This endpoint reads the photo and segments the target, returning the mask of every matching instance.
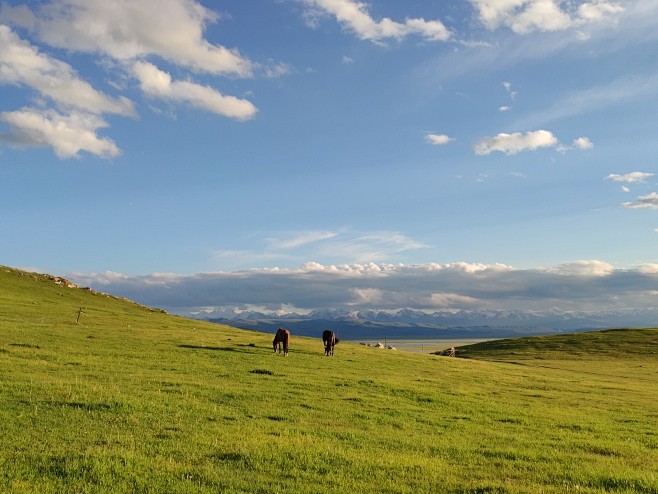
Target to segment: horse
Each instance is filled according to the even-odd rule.
[[[284,356],[288,356],[288,352],[290,335],[290,331],[286,329],[278,328],[277,332],[273,340],[273,347],[275,354],[277,351],[277,345],[280,354],[283,345]]]
[[[334,348],[335,344],[339,343],[339,340],[334,332],[329,330],[325,330],[322,337],[323,339],[325,350],[325,356],[334,356]]]

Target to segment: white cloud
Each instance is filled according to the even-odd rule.
[[[658,209],[658,193],[653,192],[647,195],[640,196],[637,201],[633,202],[627,202],[622,204],[622,207],[633,209],[639,209],[643,208]]]
[[[329,231],[310,231],[293,235],[289,238],[284,240],[277,239],[272,241],[271,244],[272,248],[279,249],[293,249],[302,246],[334,238],[339,234]]]
[[[288,75],[292,72],[292,67],[288,64],[280,62],[276,62],[270,59],[267,65],[263,67],[263,72],[265,76],[270,79],[274,79]]]
[[[611,275],[615,270],[614,266],[605,262],[597,260],[581,260],[576,262],[562,264],[547,270],[549,272],[555,273],[566,276],[593,276],[598,277]]]
[[[573,147],[578,148],[576,149],[586,150],[591,149],[593,148],[593,144],[589,138],[585,137],[579,137],[573,141]]]
[[[319,14],[325,13],[334,16],[340,24],[357,35],[361,39],[379,42],[388,38],[401,39],[409,35],[416,34],[430,41],[443,41],[450,38],[450,33],[440,20],[427,20],[420,18],[407,18],[403,24],[387,18],[377,21],[370,16],[366,4],[353,0],[300,0],[311,9],[306,11],[306,16],[309,21],[309,25],[317,26]]]
[[[128,116],[134,116],[135,112],[132,102],[125,98],[114,99],[93,88],[90,84],[79,78],[71,66],[42,53],[27,42],[22,40],[8,27],[0,25],[0,83],[22,85],[29,86],[50,99],[61,108],[76,109],[95,114],[110,113]]]
[[[109,2],[102,0],[54,0],[41,5],[29,21],[23,21],[23,27],[34,29],[41,40],[51,46],[83,52],[104,54],[116,60],[129,61],[151,55],[156,55],[176,64],[195,70],[218,74],[232,74],[240,76],[251,76],[254,64],[234,50],[210,43],[203,37],[205,26],[218,20],[218,15],[193,0],[158,0],[157,7],[149,0],[116,0]],[[19,18],[6,8],[3,14],[15,23],[21,22]],[[23,11],[22,19],[28,19]]]
[[[506,105],[504,105],[498,108],[499,113],[500,112],[507,112],[511,110],[512,108],[513,107]]]
[[[358,255],[352,256],[360,262],[366,260],[374,260],[379,261],[389,259],[392,255],[412,250],[426,248],[427,245],[400,233],[389,231],[379,231],[358,235],[352,238],[348,238],[341,242],[341,246],[345,249],[345,253],[351,252]]]
[[[205,110],[224,116],[241,120],[252,118],[257,112],[256,108],[251,102],[231,96],[225,96],[215,89],[206,86],[202,86],[188,81],[173,81],[170,75],[152,64],[144,62],[136,62],[133,66],[133,72],[139,81],[141,89],[149,96],[172,101],[188,103],[197,108]]]
[[[603,0],[594,0],[596,1],[583,3],[578,8],[578,17],[585,22],[598,22],[609,16],[613,16],[624,11],[624,9],[620,4]]]
[[[218,15],[194,0],[161,0],[155,8],[149,0],[118,0],[111,2],[96,0],[53,0],[14,7],[4,3],[0,9],[0,23],[8,23],[21,29],[45,45],[66,50],[71,53],[84,53],[96,56],[105,71],[111,74],[106,83],[118,92],[126,88],[115,81],[126,79],[126,71],[137,77],[146,96],[189,105],[240,121],[251,118],[258,112],[252,103],[244,99],[225,95],[211,87],[197,84],[187,79],[174,82],[169,74],[144,61],[146,57],[156,56],[177,65],[195,71],[244,77],[252,76],[256,67],[267,77],[279,77],[290,72],[290,66],[269,60],[265,66],[258,66],[235,51],[209,42],[204,37],[205,26],[220,19]],[[0,137],[0,141],[16,146],[52,146],[58,157],[73,157],[84,151],[104,157],[117,156],[121,152],[113,141],[99,137],[96,130],[107,126],[102,114],[136,116],[133,102],[124,96],[112,97],[96,89],[70,66],[21,39],[8,26],[0,24],[0,83],[25,86],[37,91],[41,99],[34,105],[43,109],[28,108],[2,113],[2,120],[10,126],[9,131]]]
[[[494,137],[486,137],[477,142],[474,147],[474,150],[477,155],[487,155],[495,151],[502,152],[509,155],[516,154],[523,151],[534,150],[546,147],[554,147],[558,144],[558,140],[550,131],[542,130],[532,132],[511,134],[501,133]]]
[[[639,272],[645,274],[658,274],[658,263],[649,263],[638,266],[638,268]]]
[[[617,182],[632,183],[638,183],[646,181],[650,177],[654,176],[654,173],[636,171],[625,174],[612,174],[608,175],[605,179]]]
[[[455,262],[443,265],[437,264],[433,265],[433,270],[444,270],[456,272],[462,272],[470,274],[485,274],[490,273],[512,271],[513,267],[505,264],[499,263],[488,264],[484,263],[462,262]],[[420,269],[424,269],[421,264]]]
[[[481,307],[483,303],[482,301],[472,297],[451,293],[432,293],[429,297],[429,305],[436,309],[447,308],[477,308]]]
[[[280,232],[266,235],[260,243],[252,240],[255,250],[228,250],[218,251],[213,254],[225,266],[229,265],[231,269],[246,269],[254,266],[303,263],[305,259],[314,259],[321,258],[338,264],[328,264],[331,270],[344,270],[346,265],[340,263],[347,259],[357,263],[390,262],[409,251],[427,248],[426,244],[394,231],[385,231],[363,232],[344,229],[336,231],[319,230]],[[305,268],[310,266],[314,269],[330,269],[326,266],[315,263],[304,263]]]
[[[519,34],[524,34],[536,31],[558,31],[583,25],[588,23],[601,22],[623,12],[624,8],[618,3],[605,0],[594,0],[590,2],[567,2],[560,0],[471,0],[479,15],[481,21],[489,30],[504,26]]]
[[[0,142],[4,142],[17,147],[52,147],[58,157],[63,158],[77,157],[80,151],[84,151],[106,158],[118,156],[121,152],[112,140],[98,137],[97,130],[107,126],[106,122],[96,115],[77,112],[73,112],[69,114],[61,114],[53,110],[38,110],[31,108],[24,108],[17,111],[0,113],[0,121],[5,122],[11,126],[11,132],[7,134],[0,134]]]
[[[445,145],[450,143],[454,139],[444,134],[426,134],[425,139],[428,143],[435,145]]]
[[[363,306],[379,306],[386,299],[386,294],[383,290],[371,288],[353,288],[351,290],[354,300],[353,304]]]

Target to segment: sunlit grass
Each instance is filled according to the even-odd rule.
[[[654,396],[658,387],[658,330],[620,331],[530,339],[457,351],[459,356],[477,356],[478,360],[388,351],[340,342],[333,358],[323,356],[322,340],[292,336],[290,357],[273,355],[270,335],[188,320],[86,291],[59,286],[48,279],[0,267],[0,492],[32,493],[91,492],[362,493],[475,492],[658,492],[658,410]]]

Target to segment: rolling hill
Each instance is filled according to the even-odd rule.
[[[657,330],[610,331],[507,340],[458,349],[458,358],[387,351],[341,342],[334,357],[324,357],[321,340],[293,335],[289,358],[273,353],[269,334],[172,316],[162,311],[73,286],[59,278],[0,267],[0,492],[23,493],[104,492],[293,493],[505,493],[510,492],[658,493],[658,437],[655,391],[658,387]]]

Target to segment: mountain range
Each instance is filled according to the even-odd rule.
[[[218,323],[227,324],[241,328],[271,332],[281,325],[301,335],[315,336],[324,329],[334,329],[344,339],[419,338],[496,338],[613,328],[654,327],[658,325],[658,309],[626,309],[591,312],[568,312],[557,309],[542,311],[516,311],[494,310],[472,311],[441,311],[429,313],[410,309],[402,309],[395,311],[367,310],[351,311],[332,308],[311,311],[307,314],[290,313],[276,314],[253,311],[237,311],[226,308],[200,314],[195,317]]]

